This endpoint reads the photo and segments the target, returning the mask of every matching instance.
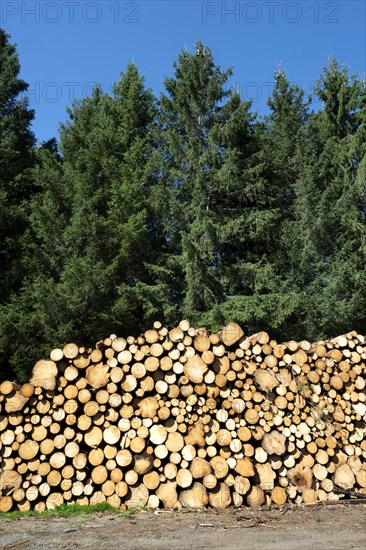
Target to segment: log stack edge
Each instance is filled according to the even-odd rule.
[[[153,328],[136,337],[121,338],[115,335],[98,342],[94,349],[86,349],[73,343],[52,351],[49,359],[36,362],[30,382],[20,386],[5,380],[0,387],[0,511],[35,509],[40,512],[67,503],[86,505],[107,502],[114,507],[137,506],[176,508],[200,508],[207,505],[221,510],[230,505],[258,507],[264,504],[306,503],[340,499],[350,491],[366,495],[366,347],[363,336],[354,332],[317,343],[291,341],[279,344],[264,331],[247,337],[239,325],[231,323],[217,333],[209,334],[204,328],[196,330],[184,319],[171,331],[156,321]]]

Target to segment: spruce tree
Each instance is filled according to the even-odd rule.
[[[176,274],[174,281],[176,292],[177,317],[186,315],[193,323],[204,323],[215,327],[234,312],[229,306],[225,312],[223,305],[242,284],[234,281],[236,275],[234,266],[238,263],[245,236],[242,226],[244,215],[242,209],[249,203],[248,190],[243,182],[244,175],[248,168],[248,160],[253,153],[255,145],[253,117],[250,112],[250,103],[242,101],[238,94],[226,89],[231,70],[222,71],[214,62],[212,51],[199,41],[193,54],[183,50],[174,66],[174,77],[164,80],[167,93],[160,98],[160,123],[158,130],[156,160],[158,185],[167,198],[162,209],[167,241],[170,251],[171,265]]]
[[[144,174],[151,147],[148,140],[148,130],[155,114],[152,93],[144,88],[143,80],[135,66],[130,65],[114,88],[114,95],[110,96],[97,87],[91,97],[75,103],[69,114],[69,121],[61,127],[60,142],[61,156],[47,146],[39,152],[40,161],[35,171],[35,178],[42,191],[32,202],[31,229],[34,245],[27,260],[32,267],[32,275],[7,310],[3,321],[5,334],[15,333],[8,348],[11,364],[19,378],[23,377],[39,354],[71,340],[88,345],[112,332],[124,334],[137,331],[161,313],[166,293],[156,274],[159,270],[156,235],[151,229],[154,223],[149,204],[149,184]],[[32,352],[21,357],[18,352],[24,339]]]
[[[309,338],[325,337],[348,331],[354,328],[365,331],[365,316],[366,282],[364,266],[366,261],[365,239],[366,235],[365,215],[366,205],[365,172],[366,139],[365,130],[365,108],[366,102],[365,83],[357,77],[351,77],[347,68],[340,65],[335,59],[331,59],[328,67],[324,69],[315,86],[315,91],[322,104],[321,109],[312,115],[306,128],[302,158],[301,172],[295,188],[297,193],[293,253],[298,265],[298,283],[302,293],[302,306],[298,316],[303,320],[299,325],[301,331]]]
[[[21,258],[21,238],[27,226],[27,205],[33,190],[33,186],[29,173],[29,169],[33,161],[33,151],[35,139],[30,127],[34,117],[33,111],[29,109],[27,98],[21,95],[28,90],[28,86],[19,76],[20,66],[15,44],[10,43],[10,36],[0,27],[0,186],[0,305],[10,300],[11,293],[19,288],[22,279]]]
[[[269,330],[279,339],[295,337],[297,329],[297,316],[302,297],[297,284],[298,276],[298,265],[293,256],[294,228],[294,205],[296,197],[295,186],[299,176],[303,143],[303,130],[307,121],[310,98],[305,99],[305,92],[295,84],[290,83],[283,69],[279,68],[275,71],[273,91],[267,102],[271,113],[264,118],[264,129],[261,139],[259,156],[260,160],[260,177],[263,181],[260,210],[268,219],[267,238],[263,244],[263,255],[267,261],[267,276],[260,292],[265,292],[275,305],[266,315],[267,323],[263,320]]]
[[[280,216],[287,217],[292,205],[295,194],[294,189],[294,184],[298,177],[299,167],[298,150],[301,146],[301,130],[307,119],[309,100],[304,99],[304,91],[296,85],[290,83],[285,73],[281,68],[275,72],[273,92],[267,103],[270,109],[270,113],[266,120],[266,134],[261,148],[266,164],[266,168],[272,189],[272,196],[277,207],[281,207]]]

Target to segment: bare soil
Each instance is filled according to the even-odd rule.
[[[13,549],[18,550],[44,548],[48,550],[81,548],[97,550],[108,549],[135,550],[207,550],[318,550],[366,550],[366,504],[333,504],[296,507],[287,507],[256,510],[244,508],[221,511],[210,510],[204,511],[141,511],[128,518],[115,514],[106,513],[83,516],[40,518],[28,517],[17,519],[0,518],[0,549]]]

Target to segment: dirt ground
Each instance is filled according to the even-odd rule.
[[[284,507],[270,510],[232,509],[221,512],[212,510],[204,511],[141,511],[128,518],[113,514],[96,514],[85,516],[38,518],[31,517],[19,519],[0,518],[0,549],[13,549],[17,550],[43,548],[48,550],[81,548],[98,550],[105,549],[138,550],[197,550],[278,550],[366,550],[366,504],[336,504],[299,507]]]

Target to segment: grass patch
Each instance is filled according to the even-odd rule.
[[[45,517],[70,516],[87,515],[95,513],[113,513],[128,518],[138,511],[146,507],[131,507],[124,511],[113,507],[107,503],[100,503],[95,505],[86,506],[75,504],[63,504],[57,508],[43,511],[39,513],[33,510],[27,512],[13,511],[0,513],[0,518],[5,520],[16,519],[31,517]]]

